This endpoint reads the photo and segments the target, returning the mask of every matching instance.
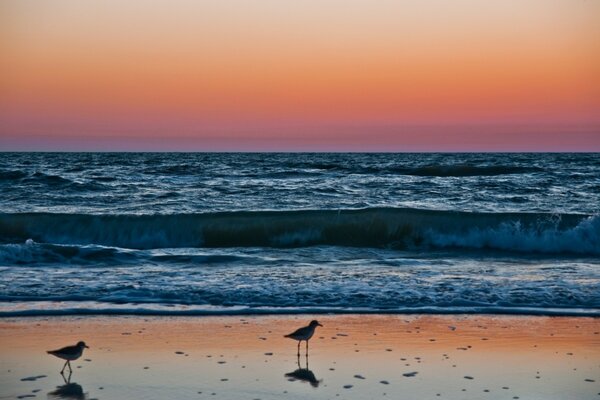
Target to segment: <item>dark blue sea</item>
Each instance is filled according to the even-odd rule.
[[[482,313],[566,315],[600,315],[600,154],[333,154],[105,153],[0,153],[0,316],[71,314],[209,314],[381,312],[386,313]]]

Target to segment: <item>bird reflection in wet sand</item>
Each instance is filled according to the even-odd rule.
[[[296,381],[296,380],[310,383],[310,385],[317,388],[323,380],[318,380],[312,371],[308,367],[308,355],[306,358],[306,368],[302,368],[300,362],[300,357],[298,354],[297,363],[298,369],[292,372],[284,374],[290,381]]]
[[[88,399],[87,395],[83,391],[82,386],[76,383],[70,383],[71,374],[69,374],[68,378],[61,374],[63,378],[65,384],[57,387],[56,389],[48,393],[47,397],[50,399],[61,399],[80,400],[84,400]]]

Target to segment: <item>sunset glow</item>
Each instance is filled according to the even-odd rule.
[[[8,0],[0,2],[0,150],[275,150],[406,151],[551,150],[600,151],[600,1],[511,0],[499,1],[457,0],[395,1],[337,0],[289,2],[271,0],[251,1],[144,1]]]

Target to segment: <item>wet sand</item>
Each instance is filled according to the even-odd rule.
[[[374,398],[409,399],[600,399],[600,319],[590,318],[554,317],[357,315],[337,316],[298,316],[219,317],[94,317],[13,318],[0,320],[0,398],[101,399],[200,399],[204,398],[241,399],[369,399]],[[63,363],[44,351],[76,343],[83,339],[90,347],[80,360],[73,362],[73,374],[67,384],[59,373]],[[296,355],[296,342],[282,337],[314,318],[323,323],[310,343],[307,370],[303,344],[299,367]]]

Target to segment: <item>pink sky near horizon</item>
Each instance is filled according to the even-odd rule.
[[[600,2],[581,0],[421,0],[332,0],[293,2],[270,0],[153,1],[79,0],[4,0],[0,6],[0,150],[283,151],[600,151]]]

